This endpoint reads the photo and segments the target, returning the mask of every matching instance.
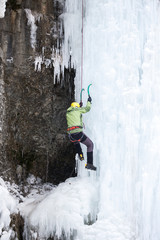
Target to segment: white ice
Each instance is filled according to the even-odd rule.
[[[46,58],[45,55],[45,49],[42,49],[42,54],[38,56],[35,57],[34,66],[35,64],[35,71],[40,72],[41,72],[43,64],[46,67],[44,68],[49,68],[54,67],[54,74],[53,79],[54,79],[53,83],[55,84],[57,78],[57,82],[60,82],[60,77],[61,73],[64,74],[64,69],[62,57],[60,52],[59,51],[59,50],[53,48],[52,51],[51,56],[50,58]]]
[[[84,0],[84,67],[83,86],[86,90],[89,83],[93,84],[91,88],[91,95],[93,99],[92,110],[84,118],[87,127],[85,131],[93,141],[95,145],[94,154],[94,164],[98,167],[99,181],[99,209],[97,222],[93,225],[89,227],[90,231],[94,229],[94,235],[92,239],[100,239],[96,233],[100,233],[99,228],[94,226],[100,225],[103,230],[101,233],[106,232],[104,239],[114,239],[116,234],[122,233],[123,237],[117,236],[117,239],[132,239],[134,235],[134,239],[158,240],[160,235],[160,211],[159,198],[160,180],[159,176],[160,164],[160,154],[159,150],[160,134],[160,86],[159,82],[160,76],[160,8],[158,0],[118,0],[114,1],[104,0]],[[65,19],[67,23],[65,31],[71,44],[69,50],[72,56],[73,63],[76,67],[76,99],[79,101],[81,63],[81,43],[80,26],[82,22],[81,15],[81,1],[73,0],[71,1],[67,0],[66,5],[67,12]],[[122,223],[122,230],[118,229],[117,217]],[[109,235],[106,234],[111,225],[114,226]],[[85,174],[80,166],[79,170],[81,177]],[[84,235],[84,240],[89,238],[86,232]],[[83,100],[86,101],[86,95]],[[128,230],[126,235],[126,227]]]
[[[0,18],[4,18],[6,9],[6,4],[7,0],[1,0],[0,3]]]
[[[84,221],[88,222],[88,217],[91,221],[95,221],[97,209],[95,207],[97,204],[97,182],[93,182],[90,177],[82,178],[69,178],[66,182],[61,184],[48,193],[40,196],[35,195],[27,199],[19,206],[21,213],[25,218],[27,223],[30,227],[30,228],[38,230],[39,238],[48,238],[55,235],[59,238],[63,233],[69,240],[72,235],[76,236],[82,239],[83,235],[84,228]],[[36,233],[33,231],[34,235]],[[28,234],[26,231],[26,235]]]
[[[30,27],[30,43],[32,48],[35,49],[36,47],[36,43],[37,27],[38,29],[36,22],[36,21],[40,21],[41,17],[42,19],[42,14],[38,14],[37,12],[33,12],[29,9],[25,9],[27,20],[28,18],[28,24]]]
[[[102,226],[107,232],[108,224],[105,222],[114,219],[112,222],[117,227],[115,216],[124,221],[122,232],[125,237],[125,227],[130,228],[130,237],[126,235],[126,239],[132,239],[134,231],[135,239],[158,240],[160,235],[160,207],[159,202],[160,190],[160,153],[159,149],[160,135],[160,72],[159,64],[160,60],[160,3],[156,0],[118,0],[114,1],[102,0],[89,0],[84,2],[86,3],[84,33],[84,83],[83,87],[87,88],[88,83],[93,83],[91,90],[91,95],[93,99],[92,111],[85,116],[85,122],[87,127],[86,132],[95,143],[94,162],[98,167],[100,186],[99,207],[98,220],[96,224],[101,222]],[[114,239],[114,234],[105,239]],[[95,236],[91,239],[101,239]],[[117,229],[117,235],[121,231]],[[121,236],[116,239],[123,239]]]
[[[16,212],[16,200],[10,195],[4,182],[1,177],[0,180],[0,235],[2,240],[9,240],[12,233],[12,230],[10,228],[10,224],[11,220],[10,215],[14,212]]]

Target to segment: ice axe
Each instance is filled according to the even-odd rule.
[[[80,94],[80,107],[84,106],[83,105],[82,98],[82,94],[85,89],[83,88],[82,87]]]
[[[85,89],[83,87],[80,93],[80,107],[84,106],[83,105],[82,98],[82,94]],[[89,92],[90,86],[93,84],[89,84],[87,89],[88,95],[89,98],[90,96],[90,90]]]
[[[89,93],[90,86],[93,84],[89,84],[88,89],[87,87],[88,97],[90,96],[90,91]]]

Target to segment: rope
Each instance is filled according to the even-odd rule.
[[[83,81],[83,11],[84,13],[83,4],[83,0],[82,1],[82,35],[81,44],[82,42],[81,51],[81,89],[82,91]]]

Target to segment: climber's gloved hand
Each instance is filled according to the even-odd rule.
[[[91,104],[92,100],[92,99],[90,95],[89,94],[88,100]]]
[[[83,105],[83,103],[81,102],[79,104],[81,108]]]

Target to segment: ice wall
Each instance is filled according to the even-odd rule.
[[[159,222],[160,224],[160,204],[159,206],[160,184],[159,172],[160,166],[160,153],[159,149],[160,135],[160,86],[159,82],[160,76],[160,70],[159,66],[160,58],[160,8],[158,0],[117,0],[113,1],[103,0],[88,0],[84,2],[85,21],[84,26],[84,66],[83,87],[87,88],[88,83],[93,83],[91,91],[91,95],[93,99],[92,111],[86,115],[84,119],[86,127],[86,132],[95,143],[94,162],[98,167],[100,186],[99,208],[98,221],[102,221],[106,219],[112,219],[112,223],[117,224],[116,216],[124,220],[125,225],[127,220],[131,227],[131,231],[134,231],[136,239],[154,240],[158,240],[160,235]],[[80,59],[81,46],[80,37],[77,41],[81,20],[81,15],[78,19],[77,11],[79,12],[80,4],[78,0],[66,1],[67,10],[70,14],[70,19],[71,23],[65,26],[65,30],[70,36],[71,49],[75,65],[79,69],[81,64]],[[77,69],[77,81],[80,81],[80,71]],[[80,82],[76,82],[78,87]],[[78,44],[77,48],[74,44]]]

